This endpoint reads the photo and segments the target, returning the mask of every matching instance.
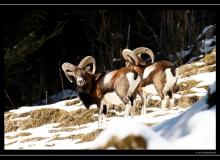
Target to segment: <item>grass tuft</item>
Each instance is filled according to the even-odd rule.
[[[216,64],[216,54],[207,54],[206,56],[205,54],[204,61],[207,65],[211,65]]]
[[[97,117],[93,114],[97,113],[97,109],[89,109],[91,110],[85,109],[80,109],[76,111],[69,112],[64,110],[58,109],[49,108],[45,108],[43,109],[35,110],[30,113],[30,117],[25,120],[13,120],[15,121],[10,120],[6,120],[5,123],[5,132],[8,132],[15,131],[18,129],[24,130],[26,129],[38,127],[47,124],[55,123],[59,123],[61,124],[56,127],[65,127],[77,125],[88,124],[86,123],[97,121]]]
[[[177,92],[189,90],[192,88],[197,86],[201,81],[191,80],[187,80],[189,81],[185,81],[177,84],[176,87],[176,91],[174,92]]]
[[[22,137],[31,135],[33,133],[26,132],[23,132],[19,133],[17,135],[13,136],[7,136],[4,138],[13,139],[18,137]]]
[[[193,96],[183,96],[179,99],[177,101],[177,106],[182,107],[184,108],[189,106],[201,99],[201,97],[195,95]]]
[[[108,141],[104,146],[102,146],[99,148],[97,149],[108,149],[109,147],[113,147],[119,150],[126,149],[124,150],[137,149],[147,149],[147,144],[144,138],[140,136],[132,135],[130,135],[121,140],[115,136],[114,136],[110,139]]]
[[[49,138],[47,137],[34,137],[32,138],[28,138],[21,141],[21,143],[30,142],[35,141],[39,141]]]

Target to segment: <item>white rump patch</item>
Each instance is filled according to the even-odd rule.
[[[167,91],[171,89],[173,87],[177,80],[177,73],[175,77],[173,75],[171,71],[171,68],[167,68],[165,71],[166,79],[166,83],[164,87],[163,91]]]
[[[137,87],[141,79],[140,80],[140,76],[136,76],[138,77],[135,79],[134,78],[134,73],[132,72],[128,72],[126,75],[127,78],[129,82],[129,88],[128,93],[131,94],[132,94]]]
[[[113,75],[117,72],[115,71],[111,71],[113,72],[109,72],[109,73],[105,75],[104,79],[103,83],[104,81],[104,85],[105,85],[109,84],[112,79]]]
[[[112,104],[117,105],[123,104],[123,103],[118,95],[114,92],[109,92],[105,94],[103,98],[104,102],[105,100],[106,105],[110,106],[108,105]]]
[[[155,68],[154,65],[152,65],[144,69],[143,78],[143,79],[147,78],[152,71],[156,69]]]
[[[158,93],[154,85],[152,84],[148,85],[147,85],[143,87],[143,89],[146,93],[156,95],[158,95]]]

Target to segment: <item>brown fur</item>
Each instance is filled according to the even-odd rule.
[[[163,99],[165,95],[164,94],[162,91],[163,91],[164,86],[166,82],[165,70],[168,68],[171,68],[171,71],[174,76],[175,76],[175,70],[172,66],[172,64],[168,61],[167,61],[163,60],[165,61],[160,61],[153,64],[151,65],[155,67],[155,70],[151,72],[147,78],[141,80],[141,81],[138,87],[138,93],[141,97],[142,101],[144,100],[143,93],[143,87],[151,84],[155,84],[154,85],[160,97]],[[133,67],[136,72],[143,78],[143,73],[146,67],[147,68],[151,64],[146,64],[145,66],[141,65],[137,65]],[[172,98],[172,93],[171,96]]]
[[[75,76],[77,77],[81,77],[86,80],[84,86],[82,86],[78,87],[78,93],[82,93],[83,95],[78,97],[80,97],[86,107],[89,108],[89,106],[93,104],[97,104],[99,108],[99,106],[103,97],[107,92],[111,92],[115,91],[122,101],[126,104],[128,103],[130,97],[135,97],[137,93],[137,88],[133,95],[127,95],[127,92],[129,88],[129,83],[126,77],[127,73],[131,72],[135,73],[137,78],[138,73],[136,72],[131,68],[127,67],[123,67],[117,70],[113,71],[112,79],[111,80],[108,84],[104,84],[104,79],[106,74],[102,74],[100,73],[95,75],[91,74],[80,68],[76,67],[75,72]]]

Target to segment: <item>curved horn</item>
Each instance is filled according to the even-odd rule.
[[[155,57],[154,59],[154,54],[151,49],[144,47],[139,47],[133,50],[133,51],[136,55],[140,57],[139,55],[142,54],[148,54],[150,57],[152,61],[153,64],[155,60],[154,61]]]
[[[73,64],[66,62],[62,64],[62,68],[66,76],[71,83],[73,82],[73,80],[72,76],[76,77],[75,76],[75,72],[76,66],[73,65]]]
[[[126,62],[127,61],[132,62],[132,59],[135,63],[135,65],[138,65],[139,59],[138,58],[134,53],[134,52],[129,49],[125,49],[122,51],[122,55]]]
[[[79,64],[78,67],[81,68],[85,69],[87,66],[87,65],[92,64],[93,64],[93,69],[91,73],[94,74],[95,74],[96,70],[96,62],[94,58],[95,57],[89,56],[87,56],[83,58]]]

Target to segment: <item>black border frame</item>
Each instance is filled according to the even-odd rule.
[[[5,150],[4,147],[4,143],[3,143],[0,152],[0,156],[25,156],[23,155],[32,156],[49,156],[53,155],[60,156],[99,156],[155,156],[185,156],[215,156],[219,154],[218,148],[215,150],[128,150],[130,151],[124,150]],[[119,9],[121,8],[136,9],[137,7],[142,8],[146,7],[147,9],[150,8],[161,10],[159,9],[182,9],[180,10],[191,9],[200,10],[215,9],[216,5],[210,4],[206,4],[204,3],[199,5],[191,3],[182,5],[171,4],[156,4],[152,3],[148,4],[142,4],[142,0],[138,0],[134,3],[124,4],[120,3],[120,1],[116,1],[119,3],[108,3],[108,1],[104,1],[108,4],[101,4],[104,2],[98,3],[92,3],[82,4],[82,1],[74,1],[75,4],[66,3],[66,0],[63,0],[62,3],[52,4],[44,4],[37,0],[38,3],[29,4],[29,0],[27,3],[24,1],[20,4],[15,3],[10,5],[8,2],[4,4],[0,4],[0,9],[2,6],[5,10],[8,7],[28,7],[32,6],[41,7],[57,7],[62,6],[73,7],[79,9],[98,9],[112,9]],[[1,143],[4,141],[4,137],[1,135]],[[4,109],[5,108],[1,107],[2,111],[1,113],[4,113]],[[4,126],[1,131],[4,133]],[[218,23],[218,19],[216,17],[216,23]],[[2,83],[3,87],[4,89],[4,83]],[[5,94],[3,91],[1,95]],[[217,48],[218,46],[218,40],[217,42]],[[189,1],[184,1],[187,3]],[[1,63],[4,64],[4,61]],[[2,107],[5,104],[3,103]],[[115,2],[113,1],[111,0],[111,2]],[[218,108],[217,111],[218,114]],[[31,1],[34,2],[36,1]],[[217,148],[217,143],[216,146]]]

